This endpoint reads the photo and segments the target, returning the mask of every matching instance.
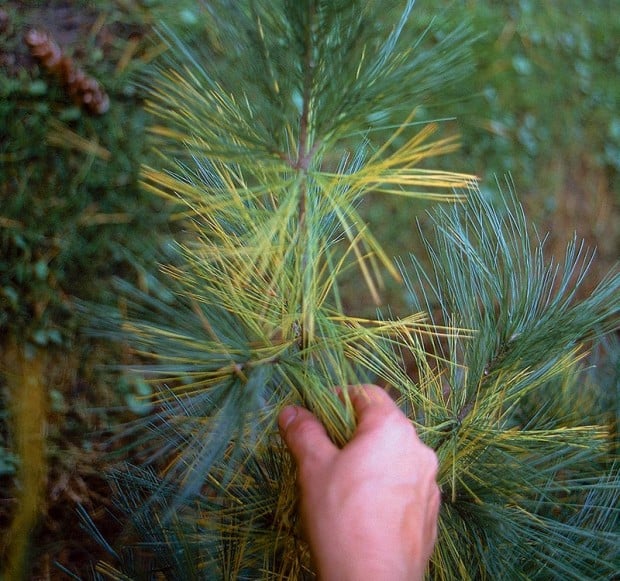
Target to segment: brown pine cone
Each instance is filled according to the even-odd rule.
[[[59,78],[69,95],[79,104],[93,114],[103,114],[109,109],[109,98],[103,89],[95,79],[86,75],[74,62],[72,58],[63,54],[59,46],[47,33],[33,29],[26,34],[25,41],[29,45],[31,54],[38,59],[45,69]]]

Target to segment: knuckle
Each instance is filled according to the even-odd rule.
[[[294,422],[289,428],[288,432],[294,436],[295,438],[304,442],[311,439],[316,436],[319,431],[317,425],[313,422],[306,419],[302,419],[302,420]]]

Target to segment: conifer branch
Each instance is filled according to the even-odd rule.
[[[154,361],[147,372],[173,385],[161,395],[171,414],[221,415],[226,406],[215,401],[231,402],[264,372],[276,378],[270,398],[281,392],[283,383],[292,387],[292,394],[318,413],[336,439],[343,441],[350,432],[350,418],[335,409],[327,385],[358,382],[360,373],[379,373],[392,377],[385,354],[375,359],[361,343],[412,334],[395,320],[377,332],[352,333],[349,324],[330,317],[330,302],[337,293],[338,277],[350,256],[358,265],[375,301],[379,302],[379,262],[397,279],[398,273],[354,208],[363,194],[381,185],[402,193],[417,184],[449,189],[470,177],[428,170],[416,181],[413,167],[422,160],[449,151],[450,143],[426,144],[430,132],[424,130],[391,155],[384,148],[367,163],[362,154],[330,175],[322,166],[323,157],[340,155],[335,122],[348,126],[347,115],[333,117],[328,94],[338,101],[341,88],[337,73],[328,67],[345,63],[339,50],[360,50],[355,30],[369,14],[344,4],[333,5],[310,0],[299,5],[287,3],[266,19],[254,2],[241,29],[254,29],[245,40],[257,49],[247,51],[270,80],[252,81],[241,73],[245,86],[203,69],[198,60],[170,33],[166,34],[173,48],[169,67],[154,79],[150,109],[161,122],[154,130],[176,161],[167,169],[144,168],[144,184],[151,191],[186,204],[195,241],[181,246],[182,267],[164,269],[174,280],[181,300],[174,306],[177,329],[164,321],[173,307],[154,305],[154,322],[126,321],[124,329],[141,347],[135,352]],[[412,3],[386,41],[373,41],[362,50],[379,50],[381,63],[398,61],[396,45]],[[385,68],[371,65],[364,55],[355,74],[355,91],[375,85]],[[282,62],[271,61],[276,23],[289,45]],[[297,126],[297,142],[289,160],[273,151],[285,151],[277,134],[291,136]],[[282,117],[292,102],[299,87],[301,100],[294,119]],[[218,437],[226,443],[241,424],[235,419]],[[247,82],[255,82],[257,107],[248,98]],[[232,336],[225,325],[232,324],[240,331]],[[190,407],[181,397],[197,402],[195,412]],[[273,104],[284,107],[270,119]],[[262,413],[265,404],[256,401],[256,412]],[[243,55],[236,46],[230,53],[237,58]],[[365,86],[358,85],[358,75],[365,75]],[[341,240],[345,250],[335,250]],[[420,333],[429,330],[420,322]],[[268,102],[265,112],[257,106]],[[227,73],[240,69],[237,63]]]
[[[315,25],[316,12],[314,0],[311,0],[307,2],[308,8],[308,12],[305,33],[305,49],[303,57],[303,84],[302,109],[300,121],[298,152],[298,156],[294,167],[307,172],[310,166],[311,130],[311,126],[310,116],[312,95],[314,84],[315,66],[313,54],[314,50],[314,46],[313,29]]]
[[[504,206],[496,210],[474,189],[463,206],[434,213],[434,235],[425,242],[432,270],[429,275],[418,258],[413,258],[414,275],[402,271],[419,308],[425,308],[462,327],[478,330],[472,338],[457,336],[442,343],[433,338],[433,352],[444,353],[429,369],[420,363],[421,383],[429,385],[424,395],[413,387],[405,393],[425,427],[420,427],[439,454],[444,501],[440,523],[440,535],[432,569],[439,578],[451,578],[462,570],[474,577],[497,574],[535,576],[543,570],[553,576],[586,577],[594,559],[601,570],[610,571],[609,548],[618,541],[618,535],[608,535],[608,520],[576,528],[563,513],[570,501],[577,510],[586,510],[588,495],[607,496],[618,482],[617,472],[605,466],[609,436],[606,426],[574,424],[585,411],[574,404],[577,399],[584,408],[593,404],[579,396],[579,363],[583,360],[586,340],[615,328],[620,310],[620,275],[611,274],[590,298],[576,302],[576,285],[583,281],[590,259],[575,242],[570,243],[562,268],[545,258],[541,239],[531,243],[523,210],[508,192]],[[482,559],[479,550],[504,551],[514,543],[529,549],[495,557],[493,567]],[[587,473],[599,461],[598,476],[587,483],[577,475]],[[596,536],[598,530],[603,546],[594,551],[586,539]],[[497,521],[487,520],[488,511],[501,516]],[[612,508],[606,518],[617,519],[618,511]],[[453,542],[454,531],[459,531],[459,544]],[[564,530],[561,543],[555,535],[558,530]],[[562,551],[563,559],[557,559],[552,551]],[[588,547],[584,552],[579,545],[585,542]]]
[[[438,451],[443,499],[439,541],[431,572],[437,579],[535,577],[542,567],[558,577],[571,571],[577,579],[591,563],[611,571],[606,553],[615,537],[607,529],[615,511],[606,503],[606,522],[588,522],[588,497],[610,502],[618,471],[592,470],[592,464],[605,466],[606,428],[581,424],[559,405],[575,395],[584,339],[610,329],[618,311],[618,276],[605,280],[588,301],[576,302],[573,283],[582,280],[588,260],[575,244],[562,266],[546,263],[540,241],[531,242],[522,208],[514,201],[499,210],[483,200],[468,174],[424,169],[419,164],[455,148],[454,139],[432,140],[434,125],[410,134],[416,104],[445,84],[460,78],[463,30],[457,30],[426,50],[401,38],[414,1],[410,0],[387,36],[378,24],[386,18],[384,2],[266,1],[232,3],[222,0],[219,8],[239,17],[219,38],[224,47],[206,69],[191,51],[170,34],[170,60],[153,80],[150,108],[159,121],[154,131],[161,145],[161,167],[144,168],[144,184],[152,192],[183,203],[188,220],[176,265],[163,268],[170,292],[165,301],[121,284],[128,308],[108,337],[128,342],[143,362],[138,371],[160,388],[159,411],[135,430],[146,457],[166,464],[163,472],[139,468],[116,477],[125,507],[156,550],[153,557],[186,575],[198,561],[212,577],[291,577],[309,569],[308,553],[301,548],[294,518],[295,487],[293,469],[274,428],[278,410],[289,402],[302,402],[317,414],[336,443],[343,446],[355,427],[351,410],[336,397],[331,386],[377,380],[392,387],[424,439]],[[369,191],[462,203],[433,213],[434,233],[424,241],[429,260],[396,269],[356,210],[360,201]],[[382,268],[405,279],[416,314],[400,319],[367,320],[341,310],[339,277],[350,266],[358,268],[371,294],[378,297]],[[578,543],[588,546],[599,531],[606,546],[589,559]],[[383,130],[383,145],[369,141]],[[577,524],[572,508],[585,512]]]

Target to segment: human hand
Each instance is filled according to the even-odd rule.
[[[435,453],[419,439],[412,424],[382,388],[375,386],[349,387],[349,395],[357,416],[357,427],[351,440],[341,449],[332,443],[320,421],[306,409],[295,406],[284,407],[279,417],[280,431],[297,464],[300,495],[300,512],[302,523],[320,579],[327,581],[361,581],[367,579],[377,581],[421,580],[436,539],[440,495],[436,480],[438,463]]]

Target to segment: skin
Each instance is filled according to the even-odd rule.
[[[300,516],[318,574],[323,581],[393,581],[422,579],[436,539],[440,495],[436,480],[438,462],[435,453],[420,440],[412,424],[386,393],[377,386],[366,385],[347,388],[357,417],[357,427],[352,439],[341,449],[333,444],[319,420],[306,409],[295,406],[284,407],[279,416],[280,432],[296,463],[300,496]]]

